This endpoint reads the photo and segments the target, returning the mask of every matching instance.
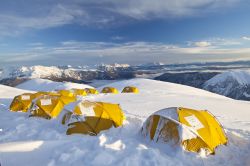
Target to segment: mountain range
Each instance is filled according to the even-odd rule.
[[[162,63],[152,63],[134,66],[131,66],[127,64],[120,64],[106,65],[104,64],[97,66],[91,68],[87,66],[79,66],[75,67],[69,66],[32,66],[10,67],[0,68],[0,84],[2,84],[14,87],[30,79],[39,78],[60,82],[66,81],[69,82],[90,84],[99,80],[121,80],[135,78],[148,78],[158,80],[186,85],[202,89],[229,97],[234,99],[250,101],[250,72],[247,63],[239,63],[226,65],[214,63],[210,64],[188,64],[166,65]]]

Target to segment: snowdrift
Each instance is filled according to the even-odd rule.
[[[66,128],[59,123],[57,119],[49,121],[43,119],[29,118],[23,113],[14,113],[7,110],[1,109],[0,114],[0,161],[2,165],[47,165],[51,166],[58,165],[167,165],[250,165],[250,106],[250,102],[239,101],[198,89],[186,86],[158,81],[143,79],[135,79],[104,85],[117,88],[120,92],[126,86],[137,86],[140,92],[137,94],[101,94],[94,96],[89,96],[85,98],[92,101],[99,101],[115,103],[119,103],[127,118],[125,125],[120,128],[115,128],[101,133],[95,137],[83,135],[76,135],[68,136],[65,134]],[[226,129],[226,133],[229,139],[228,146],[223,146],[216,149],[216,155],[212,155],[206,157],[200,154],[186,152],[181,149],[162,148],[161,144],[156,144],[145,140],[140,136],[139,132],[143,123],[150,114],[167,107],[184,107],[196,109],[206,109],[213,113]],[[5,87],[0,87],[1,91],[0,101],[4,100],[3,103],[7,108],[11,101],[10,96],[14,95],[15,89],[17,94],[21,91],[13,88],[9,95]],[[103,87],[98,88],[100,91]]]
[[[37,91],[49,91],[65,89],[69,89],[76,88],[80,89],[89,88],[93,88],[93,87],[88,85],[82,84],[73,83],[67,82],[57,82],[44,79],[31,79],[15,87],[22,89]]]
[[[0,84],[0,99],[4,99],[11,98],[11,99],[17,95],[24,93],[31,93],[35,92],[33,91],[22,89],[15,88],[3,85]]]

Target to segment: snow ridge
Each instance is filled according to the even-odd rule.
[[[246,85],[250,84],[250,71],[236,70],[234,71],[230,71],[224,72],[215,76],[209,80],[207,81],[206,81],[205,85],[214,85],[225,82],[227,80],[233,80],[237,81],[238,84],[242,85]]]
[[[247,71],[238,70],[234,71],[230,71],[219,74],[215,76],[209,80],[204,83],[203,89],[219,94],[230,97],[235,99],[246,100],[250,100],[250,71]]]

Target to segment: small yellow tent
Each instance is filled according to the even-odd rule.
[[[104,87],[101,92],[102,93],[110,93],[117,94],[118,92],[118,90],[116,88],[112,87]]]
[[[25,93],[21,95],[19,95],[15,97],[14,98],[10,106],[10,110],[13,111],[17,112],[18,111],[27,112],[31,105],[32,101],[36,96],[35,94],[29,93]]]
[[[32,105],[30,109],[30,116],[33,116],[42,117],[46,119],[56,118],[61,112],[63,110],[64,106],[72,102],[76,102],[76,98],[74,97],[55,95],[44,95],[39,97],[33,101]]]
[[[77,116],[71,116],[71,119],[68,121],[74,121],[75,118],[76,122],[69,123],[68,125],[69,127],[67,131],[67,135],[74,134],[74,133],[83,134],[96,135],[100,132],[104,130],[106,130],[112,127],[112,126],[117,127],[121,126],[125,117],[119,105],[117,104],[106,103],[100,102],[95,102],[85,101],[80,103],[75,107],[73,115],[79,115]]]
[[[99,93],[96,89],[92,88],[86,88],[84,89],[87,93],[88,94],[98,94]]]
[[[185,150],[193,152],[198,152],[203,149],[207,152],[207,154],[215,153],[215,148],[220,145],[223,145],[227,143],[227,138],[221,125],[212,114],[207,111],[199,110],[201,111],[184,108],[168,108],[156,112],[147,119],[144,124],[142,128],[142,134],[146,137],[153,141],[158,142],[167,143],[173,145],[182,145]]]
[[[37,92],[33,95],[35,95],[35,98],[37,98],[41,96],[47,95],[58,96],[62,95],[56,92],[48,92],[40,91],[38,92]]]
[[[87,94],[87,92],[83,89],[79,89],[73,88],[75,89],[72,89],[74,94],[77,96],[86,96]]]
[[[122,91],[122,93],[139,93],[139,91],[137,87],[132,86],[129,86],[125,87]]]
[[[62,95],[63,96],[72,97],[76,96],[75,95],[73,90],[58,90],[58,92],[57,90],[58,94]]]
[[[63,96],[73,97],[76,96],[86,96],[87,94],[87,92],[83,89],[79,89],[73,88],[75,89],[65,90],[58,90],[58,93]]]

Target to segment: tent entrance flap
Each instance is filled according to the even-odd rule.
[[[104,87],[101,92],[102,93],[111,93],[116,94],[120,92],[116,89],[117,88],[112,87]]]
[[[86,117],[86,121],[82,122],[75,122],[68,125],[69,127],[66,134],[68,135],[73,134],[83,134],[96,135],[101,132],[101,131],[110,129],[113,125],[113,121],[108,119],[99,118],[93,117]]]
[[[139,91],[137,87],[132,86],[129,86],[125,87],[122,91],[122,93],[139,93]]]

